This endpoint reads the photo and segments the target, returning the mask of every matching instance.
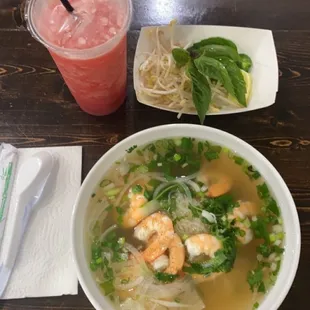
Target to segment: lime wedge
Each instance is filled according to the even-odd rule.
[[[246,90],[247,88],[246,97],[246,101],[248,105],[252,92],[252,76],[248,73],[245,71],[241,70],[243,76],[246,84]]]

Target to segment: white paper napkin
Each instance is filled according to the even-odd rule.
[[[11,277],[3,297],[3,299],[12,299],[30,297],[58,296],[68,294],[77,294],[78,283],[71,250],[70,234],[71,218],[74,202],[78,192],[81,182],[82,154],[82,147],[75,147],[36,148],[26,149],[19,149],[19,155],[17,169],[17,173],[20,166],[28,158],[41,150],[49,150],[57,159],[56,169],[50,180],[42,199],[32,215]],[[12,230],[10,218],[16,201],[14,186],[12,192],[11,204],[8,216],[4,238],[0,255],[5,251],[7,237],[12,234]]]

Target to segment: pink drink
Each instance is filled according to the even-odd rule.
[[[73,14],[68,13],[59,0],[29,0],[27,13],[28,17],[28,26],[33,35],[48,48],[64,79],[79,105],[85,112],[95,115],[106,115],[112,113],[124,102],[126,91],[127,69],[127,31],[131,16],[131,0],[70,0],[71,5],[75,8]]]

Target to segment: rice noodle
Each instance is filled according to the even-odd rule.
[[[193,180],[189,180],[185,182],[187,184],[193,188],[195,192],[200,192],[201,190],[198,184],[192,181]]]
[[[120,309],[125,310],[145,310],[143,306],[140,302],[136,301],[131,298],[128,298],[120,305]]]
[[[217,221],[216,216],[212,213],[205,210],[203,210],[201,215],[208,220],[209,223],[217,223]]]
[[[190,180],[196,179],[198,177],[199,173],[199,171],[195,173],[194,173],[191,175],[178,178],[176,179],[179,181],[186,182]]]
[[[124,246],[124,248],[128,250],[135,258],[140,264],[144,271],[149,272],[151,272],[147,266],[144,260],[142,255],[141,254],[135,247],[128,243],[125,243]]]
[[[186,196],[186,197],[191,198],[192,196],[190,191],[186,185],[186,184],[182,183],[184,182],[179,180],[181,179],[176,179],[178,180],[167,182],[162,184],[157,187],[153,195],[154,198],[156,199],[161,191],[170,186],[171,185],[178,184],[183,190]]]
[[[192,308],[192,305],[188,305],[175,302],[163,301],[164,300],[151,299],[151,301],[169,308]]]
[[[95,208],[95,210],[91,216],[90,217],[91,219],[89,223],[88,230],[90,236],[93,236],[93,231],[94,227],[98,221],[101,225],[106,218],[108,214],[108,213],[106,210],[107,206],[108,208],[108,203],[106,203],[104,208],[102,209],[101,205],[98,210],[98,208]]]

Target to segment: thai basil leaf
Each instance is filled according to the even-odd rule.
[[[240,54],[239,57],[240,58],[238,64],[241,69],[247,72],[249,72],[251,69],[253,65],[251,58],[248,55],[244,54]]]
[[[201,124],[203,124],[207,111],[208,111],[211,100],[211,90],[209,84],[207,80],[198,70],[195,66],[193,62],[191,61],[188,65],[187,72],[188,70],[188,75],[190,76],[192,85],[192,93],[193,101],[197,111],[197,113],[200,119]]]
[[[201,40],[201,41],[194,44],[193,45],[189,50],[197,50],[207,45],[219,45],[228,46],[232,48],[236,51],[238,51],[236,44],[232,41],[221,37],[212,37],[207,39]]]
[[[190,56],[189,52],[181,48],[176,48],[172,50],[172,54],[175,61],[178,67],[180,68],[186,65],[190,60]]]
[[[234,88],[235,96],[240,104],[243,106],[247,106],[246,97],[246,92],[247,90],[245,81],[241,71],[235,62],[230,59],[226,57],[222,57],[218,59],[225,67],[228,73]]]
[[[234,86],[228,72],[223,64],[219,61],[213,58],[208,57],[204,56],[200,56],[200,57],[194,60],[194,62],[199,72],[205,76],[218,81],[222,84],[227,91],[227,92],[233,96],[235,96]]]

